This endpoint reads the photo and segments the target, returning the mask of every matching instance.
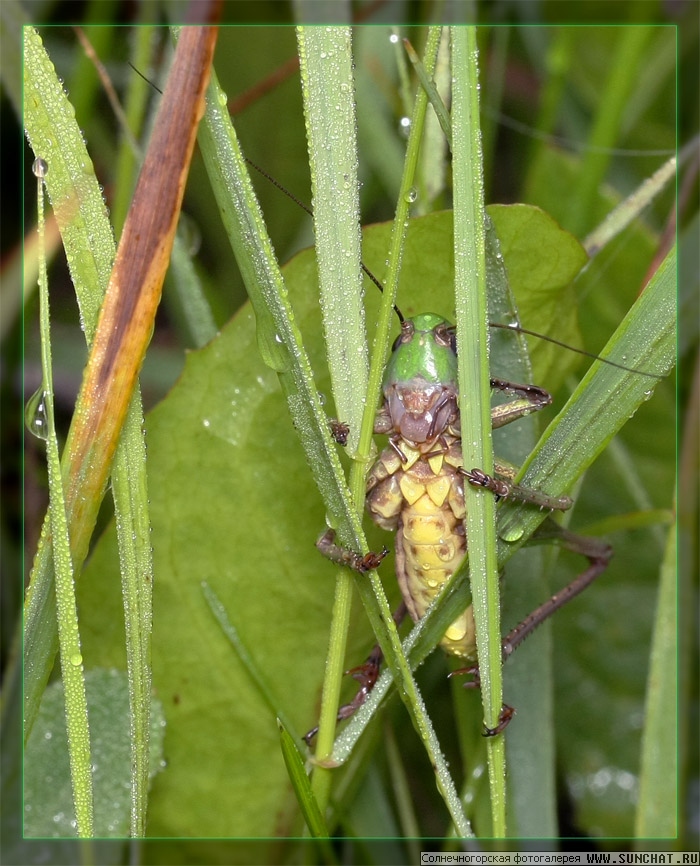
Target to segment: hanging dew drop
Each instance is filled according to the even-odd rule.
[[[499,532],[500,537],[504,540],[510,542],[515,542],[519,540],[523,536],[524,532],[522,526],[517,526],[513,527],[509,527],[504,531]]]
[[[405,195],[405,201],[410,204],[416,202],[418,196],[418,192],[416,188],[412,186]]]
[[[48,172],[48,165],[46,161],[40,157],[39,157],[34,160],[32,167],[32,171],[34,175],[38,178],[42,179],[46,177]]]
[[[45,441],[48,439],[48,422],[46,410],[46,392],[41,386],[30,398],[27,402],[24,413],[25,425],[29,432],[36,437]]]

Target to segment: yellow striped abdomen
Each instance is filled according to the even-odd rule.
[[[466,547],[463,524],[465,510],[462,478],[455,470],[461,463],[461,450],[457,441],[452,441],[444,452],[429,457],[400,445],[408,459],[402,463],[391,447],[384,450],[370,476],[367,506],[375,521],[386,528],[397,528],[396,553],[396,575],[406,606],[414,622],[420,619],[464,558]],[[476,654],[472,610],[470,606],[449,626],[440,644],[448,653],[469,659]]]

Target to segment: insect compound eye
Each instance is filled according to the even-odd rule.
[[[455,326],[444,323],[440,323],[434,329],[434,335],[436,343],[441,346],[448,347],[456,354],[456,330]]]

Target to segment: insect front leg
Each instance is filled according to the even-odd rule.
[[[504,426],[518,419],[540,410],[552,402],[552,397],[546,390],[534,385],[512,383],[504,380],[491,378],[490,383],[491,389],[521,395],[518,399],[507,402],[491,409],[492,426],[494,429]]]
[[[513,480],[517,472],[517,468],[502,461],[495,461],[495,475],[491,476],[477,468],[459,470],[472,486],[481,487],[490,491],[499,499],[511,499],[531,504],[543,509],[556,510],[566,510],[572,506],[572,500],[567,496],[554,496],[535,489],[516,485]],[[491,411],[492,424],[493,428],[501,427],[535,411],[539,411],[551,402],[551,394],[536,386],[516,384],[497,379],[491,379],[491,388],[523,394],[523,398],[494,407]]]

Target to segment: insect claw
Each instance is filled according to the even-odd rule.
[[[497,501],[510,495],[512,487],[504,481],[493,477],[476,468],[469,471],[462,468],[459,471],[468,481],[473,486],[481,487],[490,491],[495,495]]]
[[[316,546],[322,554],[332,561],[340,565],[347,566],[360,573],[364,573],[376,569],[388,553],[388,549],[384,547],[381,553],[370,552],[364,555],[343,547],[335,543],[335,530],[329,529],[318,539]]]
[[[388,554],[388,550],[385,545],[380,553],[375,553],[370,551],[362,557],[358,557],[358,560],[353,567],[360,573],[365,573],[377,569],[381,562]]]
[[[302,738],[308,747],[310,747],[313,739],[316,735],[320,727],[316,726],[306,733]]]
[[[345,671],[346,675],[350,676],[358,682],[361,687],[360,691],[368,694],[374,686],[377,680],[379,673],[379,665],[371,660],[369,660],[363,664]]]
[[[492,737],[502,733],[509,723],[515,713],[515,708],[503,703],[499,716],[498,724],[494,728],[490,728],[484,725],[482,733],[483,737]],[[464,688],[480,688],[481,684],[478,664],[470,667],[455,670],[449,673],[448,677],[459,675],[471,675],[473,679],[462,684]]]
[[[503,732],[510,722],[515,713],[515,708],[503,703],[499,716],[498,724],[493,728],[488,728],[485,724],[482,733],[483,737],[493,737]]]
[[[448,673],[448,678],[459,675],[470,675],[474,678],[463,683],[463,688],[480,688],[480,678],[478,665],[458,669]]]

